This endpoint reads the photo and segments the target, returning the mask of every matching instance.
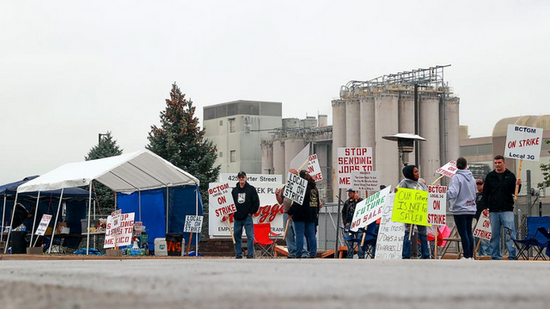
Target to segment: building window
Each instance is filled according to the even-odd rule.
[[[231,150],[230,153],[230,162],[232,163],[236,162],[236,150]]]
[[[220,158],[224,157],[223,156],[223,152],[220,152],[219,155]]]
[[[220,120],[219,125],[222,126],[223,126],[223,120]]]
[[[229,130],[230,133],[235,133],[236,131],[236,125],[235,118],[232,118],[228,120]]]

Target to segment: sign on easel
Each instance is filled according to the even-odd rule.
[[[360,228],[368,226],[369,224],[379,219],[382,215],[382,210],[385,205],[388,196],[391,191],[391,186],[389,186],[381,191],[375,193],[357,204],[355,210],[351,224],[350,230],[355,232]]]
[[[338,164],[338,188],[352,188],[351,175],[352,171],[373,171],[373,162],[372,147],[350,147],[346,148],[338,148],[338,156],[337,160]]]
[[[492,230],[491,228],[489,216],[485,215],[485,213],[482,213],[477,223],[472,236],[477,237],[483,239],[490,240],[492,235]]]
[[[196,233],[201,233],[202,230],[203,216],[189,215],[188,214],[185,218],[185,223],[183,232]]]
[[[323,178],[317,154],[312,154],[314,155],[309,156],[308,165],[307,169],[310,176],[317,182],[318,182],[324,179]]]
[[[428,192],[424,191],[404,188],[397,188],[397,191],[395,195],[394,204],[392,215],[392,221],[407,223],[415,225],[430,226],[427,221],[427,211],[428,207],[427,204]]]
[[[404,224],[399,222],[395,222],[391,220],[395,194],[392,193],[388,195],[387,200],[383,208],[382,213],[376,246],[375,259],[402,259],[402,254],[404,235]]]
[[[446,225],[446,200],[447,187],[438,185],[428,185],[428,224],[435,225]]]
[[[213,208],[216,218],[222,219],[237,211],[231,192],[232,190],[228,183],[220,184],[210,183],[208,193],[209,191],[209,205]]]
[[[283,192],[283,196],[290,199],[298,204],[302,205],[305,197],[307,185],[307,181],[299,176],[289,172],[287,176],[287,182]]]
[[[50,222],[52,218],[52,215],[47,214],[43,214],[43,215],[39,224],[36,230],[35,235],[44,236]]]

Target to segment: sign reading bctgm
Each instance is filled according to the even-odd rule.
[[[350,147],[346,148],[338,148],[338,188],[352,188],[352,181],[351,179],[353,171],[373,171],[373,164],[372,147]]]
[[[446,199],[447,187],[438,185],[429,185],[428,188],[428,224],[437,225],[446,225]]]
[[[505,148],[505,157],[516,159],[521,159],[531,161],[539,161],[541,149],[543,129],[516,125],[508,125],[507,138]]]
[[[228,183],[218,184],[210,183],[208,193],[209,191],[209,205],[213,208],[215,216],[220,219],[221,219],[237,211],[231,192],[232,190]]]

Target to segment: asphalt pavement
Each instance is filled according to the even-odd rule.
[[[274,259],[237,260],[229,259],[186,258],[182,259],[84,260],[0,260],[0,309],[43,308],[246,308],[442,308],[547,308],[550,303],[550,263],[537,261],[472,261],[450,260],[418,260]]]

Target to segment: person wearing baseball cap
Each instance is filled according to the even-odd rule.
[[[247,237],[247,258],[254,258],[254,233],[252,216],[258,211],[260,203],[258,194],[255,188],[247,182],[247,177],[245,171],[241,171],[237,174],[238,178],[238,182],[235,188],[233,188],[232,193],[233,199],[237,210],[234,214],[234,236],[235,242],[234,247],[237,260],[242,258],[242,229],[245,228]]]
[[[363,200],[352,187],[347,190],[348,196],[348,200],[346,200],[342,209],[342,218],[345,229],[346,237],[355,238],[357,239],[362,238],[363,234],[361,231],[353,232],[350,231],[350,226],[357,204]],[[348,251],[347,258],[352,259],[355,253],[353,243],[347,242]],[[362,247],[358,245],[358,257],[361,259],[365,257],[365,253]]]

